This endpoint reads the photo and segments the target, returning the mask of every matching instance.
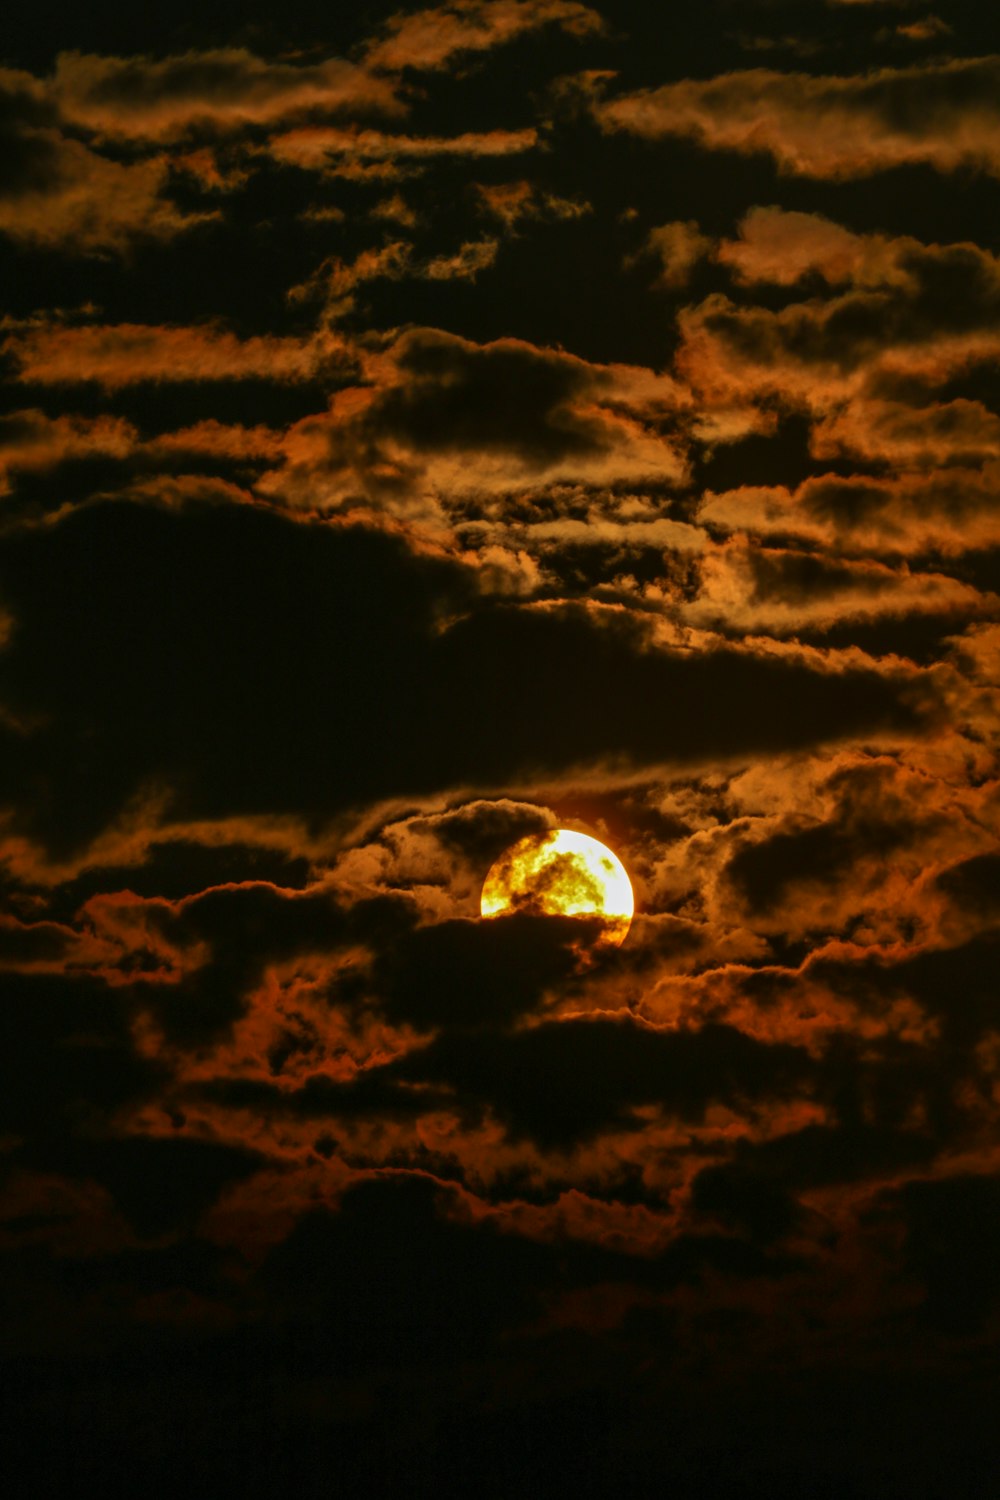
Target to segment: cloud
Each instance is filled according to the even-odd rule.
[[[163,156],[123,164],[103,157],[78,140],[64,137],[50,128],[28,127],[20,129],[12,145],[20,156],[31,158],[0,191],[0,232],[15,240],[37,248],[87,254],[125,251],[135,240],[168,240],[216,217],[213,212],[185,213],[178,209],[166,194],[170,166]]]
[[[1000,544],[1000,530],[993,501],[999,470],[992,459],[981,468],[954,468],[886,476],[826,474],[807,479],[793,490],[783,486],[745,486],[721,493],[707,492],[697,510],[702,525],[759,537],[796,538],[833,547],[837,552],[854,555],[872,552],[911,558],[936,551],[952,556]]]
[[[705,532],[688,522],[673,519],[657,499],[587,488],[583,485],[556,485],[545,491],[529,492],[520,504],[497,502],[486,521],[461,523],[459,536],[480,560],[488,561],[490,537],[535,565],[536,575],[532,583],[529,569],[524,573],[531,593],[547,584],[572,594],[592,589],[606,599],[660,601],[664,609],[673,609],[690,582],[689,561],[710,544]],[[644,582],[645,593],[630,568],[655,567],[655,578]]]
[[[424,161],[452,157],[491,158],[520,154],[532,150],[537,144],[537,131],[531,127],[518,130],[497,129],[481,132],[465,132],[452,136],[422,136],[385,133],[374,129],[342,128],[316,125],[297,128],[272,137],[262,149],[280,163],[330,175],[365,175],[394,177]]]
[[[824,407],[860,392],[885,396],[908,380],[929,386],[996,358],[1000,345],[1000,260],[975,244],[926,245],[912,239],[852,236],[816,216],[778,214],[764,209],[744,220],[742,237],[719,250],[742,277],[790,283],[809,273],[849,283],[846,290],[825,298],[810,296],[775,309],[759,304],[739,304],[718,292],[677,315],[682,337],[677,365],[696,386],[717,401],[747,399],[753,393],[780,397],[799,408]],[[777,238],[788,234],[784,253],[778,251]]]
[[[51,76],[40,80],[23,71],[0,69],[0,92],[4,97],[1,139],[5,155],[4,187],[0,192],[0,232],[28,245],[80,254],[122,253],[137,241],[168,239],[219,217],[217,211],[183,212],[170,198],[171,161],[167,154],[136,155],[135,146],[165,143],[194,131],[239,131],[313,113],[399,112],[389,84],[350,64],[336,60],[309,66],[264,61],[241,49],[221,49],[157,60],[149,57],[117,58],[61,52]],[[204,151],[180,157],[176,166],[216,188],[225,181],[217,169],[209,173]],[[128,140],[134,148],[125,161],[99,153],[94,145]],[[228,177],[230,187],[244,178],[238,166]]]
[[[650,1106],[659,1106],[664,1117],[697,1128],[714,1104],[745,1111],[764,1101],[793,1099],[809,1088],[817,1070],[803,1047],[758,1041],[731,1027],[712,1023],[693,1029],[658,1029],[628,1016],[569,1017],[513,1030],[496,1030],[505,1015],[489,1003],[479,1009],[475,990],[465,993],[465,1016],[439,1008],[438,1016],[454,1022],[426,1044],[413,1046],[403,1055],[341,1084],[315,1073],[300,1090],[278,1090],[271,1084],[219,1084],[191,1094],[234,1107],[348,1124],[358,1116],[403,1115],[446,1109],[458,1115],[474,1139],[478,1119],[499,1123],[513,1147],[525,1141],[542,1152],[562,1155],[564,1182],[587,1170],[586,1156],[580,1158],[576,1173],[565,1157],[607,1131],[627,1137],[646,1128]],[[540,926],[529,946],[521,946],[529,928],[522,925],[513,935],[522,959],[539,958]],[[555,979],[556,971],[543,963],[535,982]],[[441,936],[454,943],[455,930]]]
[[[21,383],[47,385],[94,383],[110,391],[141,382],[240,380],[296,381],[313,379],[321,370],[344,359],[344,346],[337,336],[324,330],[307,337],[260,335],[243,339],[224,329],[209,325],[192,327],[132,324],[53,324],[26,325],[9,332],[1,348],[13,358]]]
[[[864,461],[886,464],[908,470],[937,468],[947,465],[973,469],[1000,459],[1000,418],[980,402],[961,398],[925,406],[892,401],[856,400],[815,424],[810,437],[810,451],[818,458],[826,460],[852,455]]]
[[[327,257],[305,281],[290,288],[286,296],[291,304],[322,299],[329,314],[338,317],[355,306],[354,290],[360,285],[378,279],[399,280],[409,274],[418,274],[412,259],[412,247],[406,241],[394,240],[375,248],[361,251],[352,263],[335,256]]]
[[[59,53],[52,76],[35,86],[71,125],[91,131],[97,138],[161,141],[176,139],[195,129],[217,132],[238,131],[254,125],[271,125],[297,115],[371,112],[398,113],[402,110],[390,83],[353,64],[335,58],[312,64],[298,64],[260,58],[243,48],[221,48],[160,58],[146,56],[114,57],[68,52]]]
[[[525,221],[571,221],[591,213],[593,207],[584,200],[563,198],[523,179],[515,182],[476,185],[476,190],[488,215],[500,221],[508,232],[516,231],[516,226]]]
[[[66,851],[97,836],[145,786],[161,786],[183,816],[305,812],[320,821],[378,800],[474,786],[510,787],[575,766],[700,761],[866,733],[918,729],[924,712],[918,679],[810,657],[718,648],[700,653],[657,646],[645,620],[579,606],[532,608],[474,603],[476,575],[454,563],[410,553],[398,538],[339,525],[285,521],[255,506],[196,504],[173,510],[135,504],[92,504],[39,531],[16,533],[3,541],[2,584],[15,627],[2,660],[4,700],[35,732],[6,738],[9,784],[20,804],[23,829]],[[463,705],[463,733],[441,736],[458,702]],[[799,704],[794,720],[779,711],[791,694]],[[115,673],[100,665],[110,651]]]
[[[865,1125],[829,1126],[813,1124],[770,1141],[755,1143],[740,1142],[730,1162],[704,1168],[693,1181],[692,1202],[695,1209],[727,1225],[743,1229],[756,1240],[765,1243],[787,1235],[801,1224],[804,1214],[795,1190],[895,1175],[924,1166],[934,1153],[933,1138],[920,1132]]]
[[[539,349],[521,340],[505,339],[482,345],[436,330],[417,328],[403,334],[364,361],[367,384],[337,393],[326,416],[305,419],[289,435],[287,467],[268,476],[263,491],[292,504],[331,507],[366,499],[404,514],[466,495],[491,495],[542,483],[582,481],[597,484],[680,480],[685,464],[678,445],[660,430],[662,418],[676,409],[679,393],[675,382],[637,367],[593,365],[565,353]]]
[[[991,919],[1000,908],[1000,855],[992,852],[986,852],[972,857],[948,868],[937,877],[937,884],[961,909],[974,911],[980,916]]]
[[[423,9],[417,14],[396,14],[383,25],[381,38],[371,43],[365,53],[366,66],[379,70],[431,70],[445,67],[456,56],[488,50],[548,25],[555,25],[576,38],[602,32],[605,23],[598,12],[574,0],[455,0],[451,4]]]
[[[352,893],[352,898],[405,891],[423,921],[436,922],[478,917],[481,887],[487,870],[507,846],[529,833],[545,832],[556,825],[555,813],[539,803],[504,798],[461,800],[458,805],[401,816],[398,808],[376,809],[331,863],[331,877],[339,891]]]
[[[916,43],[922,43],[953,35],[953,28],[941,18],[935,15],[930,15],[910,23],[897,25],[895,34],[906,41]]]
[[[125,1005],[115,1003],[103,984],[89,976],[6,973],[4,983],[8,1002],[0,1019],[2,1030],[3,1099],[0,1108],[5,1133],[29,1136],[44,1159],[48,1147],[50,1166],[63,1135],[74,1136],[79,1119],[88,1118],[96,1129],[108,1126],[119,1111],[159,1090],[165,1078],[161,1064],[135,1054]]]
[[[764,836],[738,843],[726,867],[726,883],[760,920],[790,932],[800,925],[794,908],[801,908],[801,921],[838,925],[830,906],[819,898],[814,886],[824,886],[848,909],[865,910],[871,932],[879,916],[893,914],[900,927],[913,929],[915,902],[897,888],[899,880],[913,878],[950,847],[953,851],[972,830],[963,826],[965,819],[951,799],[940,800],[924,777],[904,770],[891,761],[870,760],[832,772],[822,790],[823,811],[805,817],[794,813],[765,829]],[[920,811],[913,810],[916,798],[922,798]]]
[[[802,1050],[786,1046],[767,1047],[730,1028],[707,1026],[693,1032],[657,1030],[630,1020],[597,1018],[550,1022],[504,1036],[447,1034],[389,1067],[390,1073],[411,1080],[445,1082],[457,1088],[459,1104],[468,1101],[488,1106],[514,1135],[526,1134],[543,1145],[565,1148],[609,1127],[642,1128],[636,1113],[643,1104],[657,1103],[687,1119],[699,1119],[713,1100],[730,1102],[793,1094],[804,1086],[812,1068]],[[551,1083],[558,1076],[558,1091]]]
[[[231,460],[239,463],[276,460],[283,452],[284,436],[281,430],[261,425],[249,427],[238,424],[227,424],[208,418],[191,426],[160,434],[143,445],[145,452],[162,461],[175,457],[198,456],[203,458]]]
[[[940,543],[948,551],[960,550],[956,517],[974,518],[968,546],[980,546],[993,531],[984,496],[996,460],[997,422],[989,404],[966,395],[961,383],[975,380],[1000,356],[1000,263],[990,251],[971,243],[925,244],[910,237],[856,234],[818,215],[755,207],[742,220],[737,238],[721,243],[716,256],[745,288],[762,284],[797,289],[790,299],[731,297],[717,292],[677,313],[680,340],[674,367],[703,405],[703,417],[692,428],[693,438],[711,442],[711,418],[750,408],[775,423],[793,413],[807,433],[801,473],[816,459],[841,467],[837,476],[803,478],[801,496],[831,497],[826,516],[845,545],[892,550],[891,533],[899,533],[898,550],[910,556]],[[803,531],[801,511],[789,535],[829,538],[832,530],[815,514]],[[699,514],[704,522],[730,504],[708,494]],[[872,474],[852,473],[843,460],[871,467]],[[943,401],[937,393],[951,384],[956,395]],[[917,503],[907,520],[903,496]],[[725,470],[738,473],[738,450]]]
[[[781,635],[843,626],[847,621],[920,614],[971,616],[994,610],[997,596],[986,595],[946,574],[891,568],[876,561],[843,561],[790,548],[771,549],[740,539],[702,553],[698,595],[683,607],[683,617],[695,625],[738,633]]]
[[[8,1459],[61,1493],[116,1472],[219,1493],[250,1464],[249,1488],[322,1488],[333,1451],[346,1493],[502,1491],[648,1493],[908,1493],[993,1492],[997,1426],[986,1352],[997,1325],[996,1235],[975,1233],[996,1211],[1000,659],[1000,264],[993,241],[997,60],[943,56],[916,9],[812,9],[754,0],[695,14],[665,62],[662,16],[597,14],[571,0],[444,0],[328,17],[321,46],[303,13],[271,15],[255,41],[129,58],[106,26],[53,66],[0,75],[0,152],[10,313],[0,326],[6,414],[0,421],[0,971],[1,1266],[19,1453]],[[559,826],[591,831],[619,854],[633,881],[637,914],[623,947],[582,961],[579,920],[478,917],[485,873],[518,838]],[[768,67],[711,78],[732,56]],[[951,18],[965,53],[986,33]]]
[[[373,1027],[354,1013],[365,949],[398,943],[415,919],[415,906],[399,893],[342,903],[336,890],[319,883],[292,891],[258,882],[206,889],[176,903],[137,900],[130,892],[93,896],[80,911],[81,922],[117,939],[121,948],[120,973],[109,978],[128,984],[135,952],[163,954],[167,961],[159,971],[149,963],[149,983],[139,985],[132,999],[147,1023],[147,1046],[152,1056],[215,1052],[215,1065],[229,1071],[275,1076],[298,1053],[307,1064],[317,1050],[326,1062],[321,1037],[341,1055],[336,1071],[349,1074],[363,1064],[365,1050],[387,1057],[406,1046],[406,1030]],[[337,1030],[326,1011],[342,994],[349,1023]],[[187,1073],[200,1073],[197,1057]]]
[[[125,459],[135,448],[140,438],[134,426],[123,418],[107,415],[90,418],[66,414],[51,418],[38,408],[10,412],[0,419],[0,495],[13,489],[12,477],[24,473],[45,472],[67,461],[94,458]]]
[[[673,136],[693,138],[708,149],[771,154],[785,172],[821,178],[841,179],[863,176],[906,164],[926,163],[943,172],[973,167],[1000,176],[1000,60],[995,56],[954,58],[900,69],[883,68],[863,75],[821,77],[759,69],[731,73],[704,80],[686,80],[596,103],[595,116],[605,130],[622,130],[651,139]]]
[[[744,284],[765,283],[792,285],[812,272],[833,286],[849,282],[857,286],[882,286],[907,281],[904,255],[923,249],[918,241],[875,234],[860,235],[821,215],[787,210],[774,206],[755,206],[740,220],[737,239],[722,242],[717,251],[718,261],[732,268],[738,281]]]
[[[572,917],[551,919],[517,913],[497,921],[463,920],[445,922],[418,929],[394,946],[376,970],[382,1004],[390,1018],[424,1029],[439,1026],[463,1029],[500,1026],[538,1007],[546,990],[566,983],[579,966],[578,948],[593,935],[586,922]]]
[[[474,281],[481,271],[489,268],[495,261],[499,246],[497,239],[483,238],[478,240],[464,242],[454,254],[435,257],[428,261],[422,274],[430,280],[463,280]]]
[[[659,270],[655,284],[666,288],[676,288],[686,285],[695,266],[714,251],[714,242],[702,234],[696,221],[674,221],[651,229],[639,250],[626,258],[626,265],[632,265],[646,256],[659,262]]]
[[[257,1153],[236,1146],[188,1138],[146,1138],[133,1136],[67,1144],[60,1149],[29,1149],[23,1156],[28,1162],[97,1181],[109,1191],[111,1198],[140,1238],[154,1239],[179,1230],[191,1231],[205,1210],[215,1203],[224,1188],[254,1173],[263,1163]]]

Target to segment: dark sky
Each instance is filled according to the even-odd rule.
[[[456,0],[451,4],[78,6],[38,0],[5,20],[0,49],[0,1284],[6,1464],[18,1494],[263,1494],[941,1500],[995,1490],[1000,1304],[1000,20],[970,0],[705,0],[690,6],[545,0]],[[625,944],[582,961],[579,922],[530,913],[480,920],[483,877],[514,841],[561,826],[602,838],[631,873],[637,913]]]

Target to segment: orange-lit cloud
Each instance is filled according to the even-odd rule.
[[[953,35],[953,28],[941,18],[933,14],[910,23],[898,25],[894,31],[897,36],[909,42],[920,43],[931,41]]]
[[[573,0],[454,0],[451,4],[423,9],[417,14],[396,14],[382,27],[382,36],[366,50],[366,65],[377,70],[397,71],[406,68],[425,70],[440,68],[457,56],[488,50],[551,23],[578,38],[601,31],[605,24],[599,12]]]
[[[344,358],[343,343],[332,334],[321,332],[303,339],[292,336],[253,336],[244,340],[231,332],[211,327],[174,327],[132,324],[44,324],[19,328],[8,334],[3,347],[15,361],[21,381],[44,385],[94,383],[113,390],[139,382],[156,382],[261,379],[291,381],[310,379],[328,364],[338,365]]]
[[[926,406],[864,399],[852,402],[814,424],[810,440],[811,451],[821,460],[854,454],[865,460],[898,465],[906,469],[953,465],[971,468],[1000,458],[1000,418],[980,402],[961,399]]]
[[[39,168],[19,191],[0,198],[0,231],[15,240],[44,249],[67,249],[89,254],[123,250],[137,240],[168,240],[213,218],[212,212],[184,213],[166,195],[169,165],[162,155],[132,162],[119,162],[100,155],[78,140],[64,137],[49,128],[25,131],[25,148],[38,158]]]
[[[645,255],[651,258],[660,265],[655,284],[668,288],[681,287],[687,283],[692,269],[714,249],[712,240],[702,234],[696,221],[676,221],[653,228],[648,234],[639,253],[628,257],[627,264],[632,264]]]
[[[844,178],[867,175],[904,164],[925,162],[944,172],[970,166],[1000,176],[1000,108],[997,104],[1000,58],[990,56],[957,59],[841,77],[822,77],[760,69],[725,74],[708,80],[685,80],[599,102],[594,109],[604,129],[626,131],[652,139],[674,136],[693,138],[710,149],[771,154],[784,171],[820,178]]]
[[[252,125],[270,125],[296,115],[366,111],[397,113],[401,110],[390,83],[336,57],[316,64],[297,64],[261,58],[243,48],[221,48],[160,58],[137,56],[125,58],[66,52],[59,55],[52,75],[35,87],[52,102],[68,122],[102,137],[163,141],[176,138],[199,126],[218,132],[240,130]]]
[[[961,617],[994,610],[997,596],[986,595],[948,575],[890,567],[875,561],[837,562],[787,548],[777,550],[749,544],[745,537],[703,554],[700,565],[702,585],[696,597],[683,609],[684,617],[695,624],[749,633],[788,634],[803,630],[820,630],[852,620],[868,620],[884,616],[910,616],[928,613]]]
[[[532,220],[575,220],[593,211],[591,205],[584,201],[566,198],[541,189],[523,179],[515,182],[492,184],[477,184],[477,192],[482,200],[485,212],[491,217],[499,220],[508,231],[515,230],[520,222]]]
[[[593,365],[561,353],[541,350],[515,339],[482,345],[433,331],[416,329],[364,360],[368,384],[338,392],[327,415],[307,418],[289,432],[286,466],[262,483],[264,493],[316,508],[341,507],[359,498],[442,522],[437,506],[463,494],[489,495],[542,482],[634,483],[640,479],[681,480],[685,471],[681,447],[659,432],[659,419],[675,411],[683,397],[674,381],[637,368]],[[469,407],[459,422],[451,416],[458,398]],[[466,461],[470,445],[478,452],[474,472]]]
[[[100,416],[92,419],[68,414],[51,419],[38,408],[11,412],[0,421],[0,493],[11,490],[11,477],[19,473],[48,470],[68,460],[96,457],[123,458],[133,450],[139,436],[134,426],[120,417]]]
[[[317,125],[302,127],[274,136],[264,149],[279,162],[332,175],[349,175],[354,172],[396,176],[409,165],[438,158],[459,157],[500,157],[532,151],[538,141],[535,128],[464,133],[450,137],[389,134],[373,129],[351,129]]]
[[[997,546],[1000,530],[993,501],[997,479],[996,464],[992,460],[981,469],[954,468],[928,474],[910,473],[889,477],[830,474],[805,480],[797,488],[746,486],[720,493],[707,493],[699,508],[699,519],[708,526],[763,537],[776,535],[820,542],[847,553],[864,551],[916,555],[937,550],[954,556],[974,548]]]
[[[908,283],[906,257],[926,248],[913,239],[894,239],[881,235],[859,235],[821,215],[758,205],[750,209],[740,223],[738,239],[722,242],[717,253],[720,262],[731,267],[737,279],[746,284],[761,282],[790,286],[812,272],[833,286],[844,283],[873,287]]]
[[[725,246],[721,253],[747,274],[791,282],[809,270],[857,283],[826,298],[808,297],[775,310],[758,305],[739,305],[719,292],[678,314],[683,341],[677,362],[693,382],[721,393],[742,393],[751,387],[773,393],[799,391],[797,405],[824,404],[859,390],[877,391],[908,377],[929,386],[996,356],[1000,341],[1000,264],[991,253],[972,245],[923,245],[911,240],[842,239],[828,232],[835,227],[811,221],[805,238],[795,245],[796,223],[790,226],[791,251],[776,273],[774,258],[752,233],[745,245]]]

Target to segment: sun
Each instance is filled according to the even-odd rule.
[[[601,941],[618,945],[625,940],[635,910],[631,883],[622,863],[606,845],[586,834],[562,828],[521,839],[501,855],[490,869],[481,892],[481,916],[493,917],[512,912],[602,918]]]

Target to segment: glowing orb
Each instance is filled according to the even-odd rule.
[[[566,829],[556,829],[540,835],[530,835],[510,847],[492,866],[483,885],[481,904],[482,917],[493,917],[512,912],[602,918],[600,941],[619,945],[626,938],[634,911],[634,899],[630,880],[621,862],[611,850],[592,836]]]

